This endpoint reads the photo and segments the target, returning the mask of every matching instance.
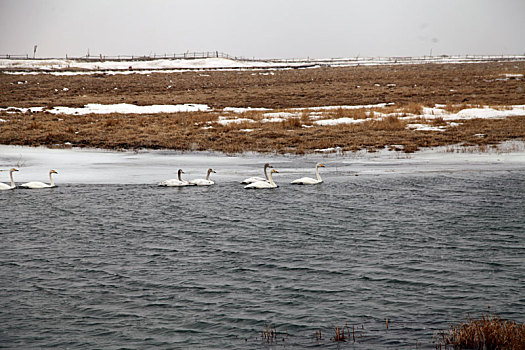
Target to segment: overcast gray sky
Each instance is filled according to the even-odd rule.
[[[239,56],[265,58],[313,57],[318,58],[368,56],[420,56],[450,54],[525,54],[525,0],[265,0],[25,0],[0,0],[0,54],[32,54],[34,45],[38,45],[37,57],[85,56],[89,50],[91,55],[138,55],[183,53],[189,51],[220,51]]]

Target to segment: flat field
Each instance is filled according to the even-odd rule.
[[[364,149],[373,150],[386,147],[411,152],[424,147],[458,144],[485,147],[507,140],[525,140],[525,113],[483,118],[477,113],[469,114],[470,110],[486,109],[504,111],[525,103],[525,61],[510,62],[371,66],[276,70],[204,70],[169,73],[129,74],[52,75],[48,74],[21,75],[0,73],[0,144],[97,147],[113,149],[162,148],[181,150],[212,150],[230,153],[249,151],[286,153],[309,153],[333,148],[348,151]],[[211,107],[207,111],[190,112],[134,114],[130,113],[87,114],[83,115],[50,113],[49,109],[59,106],[82,107],[87,104],[124,104],[145,106],[156,105],[201,104]],[[428,108],[437,105],[449,114],[429,116]],[[364,106],[355,109],[337,108],[321,110],[313,108],[324,106]],[[231,110],[226,107],[263,108],[267,110]],[[42,111],[30,112],[23,109],[29,107],[45,107]]]

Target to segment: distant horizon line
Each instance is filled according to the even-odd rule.
[[[138,55],[102,55],[104,54],[93,55],[89,54],[80,56],[66,54],[65,56],[44,56],[40,57],[36,55],[24,54],[0,54],[0,59],[39,60],[59,59],[76,60],[105,60],[109,61],[116,60],[136,60],[177,59],[193,59],[222,58],[243,61],[306,61],[329,60],[356,60],[354,61],[376,59],[382,60],[401,59],[415,59],[438,58],[473,58],[525,58],[525,53],[521,54],[456,54],[422,55],[364,56],[360,55],[332,57],[296,57],[280,58],[276,57],[272,58],[265,58],[238,56],[231,55],[220,51],[205,51],[203,52],[188,52],[180,54],[160,54]]]

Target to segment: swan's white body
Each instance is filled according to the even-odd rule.
[[[260,181],[249,184],[243,188],[248,189],[263,189],[274,188],[278,187],[273,180],[272,174],[274,173],[278,173],[278,171],[274,169],[272,169],[269,174],[269,176],[268,181]]]
[[[213,169],[209,168],[205,179],[196,179],[189,181],[189,183],[194,185],[201,186],[209,186],[214,184],[214,182],[209,179],[211,173],[216,173]]]
[[[56,187],[56,186],[52,177],[52,174],[59,174],[54,170],[50,170],[49,174],[50,182],[49,184],[44,183],[39,181],[34,181],[22,184],[20,187],[30,189],[40,189]]]
[[[268,163],[267,162],[264,166],[264,172],[265,178],[254,176],[256,177],[251,177],[243,180],[241,183],[244,184],[249,184],[262,181],[266,181],[267,183],[268,179],[267,168],[272,168],[272,166]]]
[[[291,184],[308,185],[313,185],[322,183],[323,181],[319,173],[319,167],[324,167],[324,164],[320,163],[318,163],[315,168],[316,178],[316,179],[311,178],[309,177],[305,177],[292,181]]]
[[[15,168],[11,168],[9,171],[10,175],[10,181],[11,179],[10,185],[4,183],[0,183],[0,190],[8,190],[13,189],[17,186],[16,185],[13,178],[13,174],[11,174],[15,171],[17,171],[19,170]]]
[[[185,172],[181,169],[179,169],[178,172],[178,179],[170,179],[163,181],[158,184],[159,186],[172,187],[177,187],[195,185],[185,180],[182,180],[181,175]]]

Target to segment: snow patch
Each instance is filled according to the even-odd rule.
[[[238,124],[244,122],[254,122],[254,120],[253,119],[243,118],[239,118],[231,119],[228,117],[223,116],[219,116],[218,121],[219,124],[224,125],[228,125],[233,123]]]
[[[356,119],[344,117],[345,118],[329,119],[325,119],[314,121],[313,123],[317,125],[324,126],[330,126],[342,124],[354,124],[363,123],[363,122],[372,120],[371,118],[361,119]]]
[[[223,112],[228,112],[235,113],[239,114],[252,111],[268,111],[272,110],[267,108],[263,108],[241,107],[225,107],[224,109],[223,107]]]
[[[140,106],[129,104],[111,104],[107,105],[99,104],[88,104],[80,108],[56,106],[45,111],[54,114],[78,115],[97,114],[109,114],[113,113],[126,114],[144,114],[167,113],[187,112],[208,111],[211,109],[206,105],[200,104],[164,105],[158,105]],[[0,111],[18,111],[25,114],[27,111],[36,112],[40,112],[44,110],[44,107],[16,108],[10,107],[5,109],[0,108]]]

